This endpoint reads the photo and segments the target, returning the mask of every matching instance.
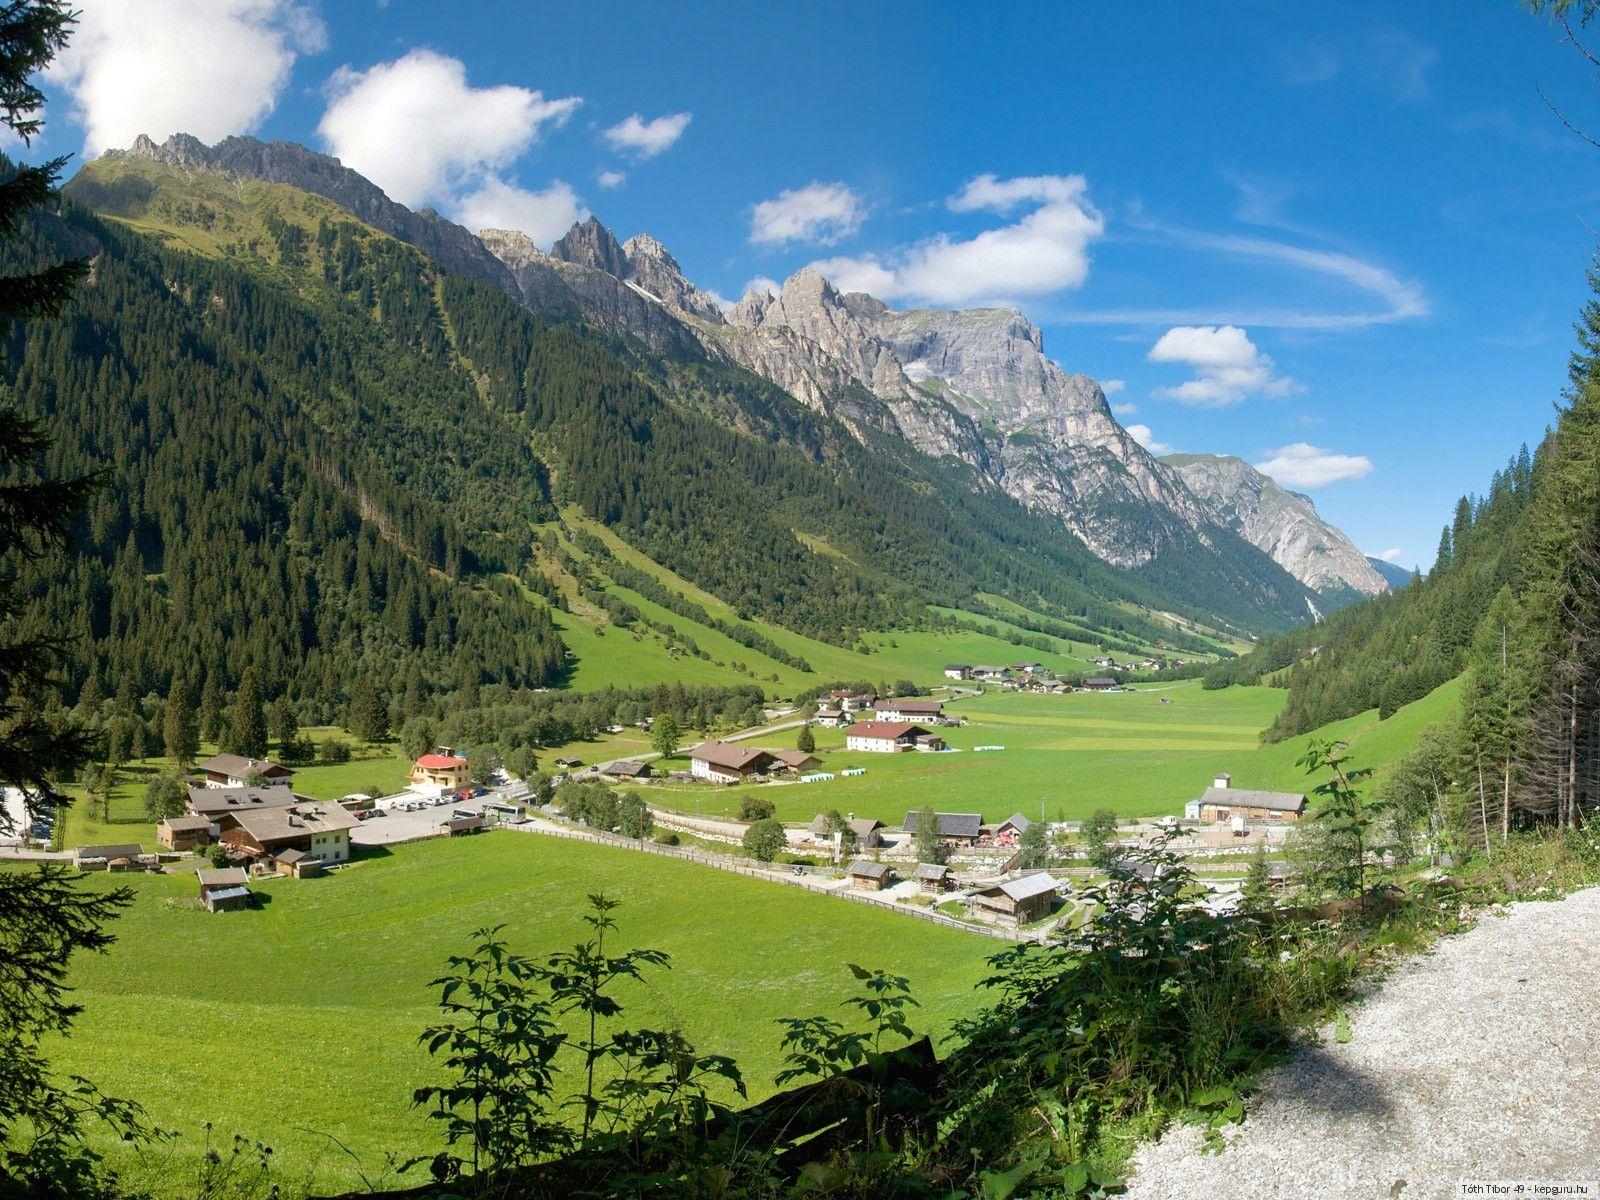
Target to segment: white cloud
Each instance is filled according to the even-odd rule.
[[[1012,224],[990,229],[962,241],[942,234],[885,254],[830,259],[811,264],[843,290],[867,291],[883,300],[910,298],[942,306],[1010,302],[1081,286],[1088,274],[1088,245],[1104,231],[1104,219],[1086,200],[1087,184],[1081,175],[1028,177],[1003,181],[986,174],[971,181],[947,202],[952,211],[1006,211],[1025,202],[1039,206]]]
[[[671,147],[682,135],[692,120],[692,113],[683,112],[663,116],[647,121],[637,112],[604,131],[604,136],[613,149],[640,158],[653,157]]]
[[[1135,415],[1138,411],[1138,405],[1131,402],[1124,402],[1110,405],[1113,415],[1122,416]]]
[[[1122,392],[1126,387],[1126,382],[1121,379],[1108,379],[1101,382],[1101,388],[1103,393],[1108,397]]]
[[[1386,549],[1380,552],[1366,552],[1368,557],[1395,564],[1399,564],[1403,556],[1403,552],[1399,547]]]
[[[128,146],[142,132],[160,141],[176,132],[189,133],[208,143],[253,130],[271,113],[299,54],[319,52],[325,45],[325,29],[308,6],[290,0],[99,0],[83,3],[70,42],[45,74],[71,96],[74,118],[85,127],[85,154],[94,155],[108,148]]]
[[[1146,355],[1153,362],[1185,364],[1196,371],[1196,377],[1175,387],[1159,389],[1157,394],[1191,405],[1217,407],[1236,404],[1252,394],[1283,395],[1296,389],[1293,380],[1273,375],[1273,362],[1252,343],[1245,330],[1231,326],[1179,326],[1166,331]]]
[[[559,179],[543,190],[529,190],[508,183],[496,176],[490,176],[474,191],[458,199],[453,207],[455,219],[473,231],[489,228],[521,230],[539,246],[546,249],[570,229],[572,225],[585,219],[590,214],[573,189]]]
[[[801,188],[782,191],[776,197],[760,202],[753,207],[750,241],[757,244],[785,245],[795,243],[831,245],[857,231],[866,215],[866,207],[861,195],[843,183],[813,182]]]
[[[1362,479],[1375,469],[1368,456],[1339,454],[1299,441],[1268,452],[1273,456],[1254,466],[1284,486],[1301,489],[1313,489],[1337,482]]]
[[[1126,427],[1127,433],[1150,453],[1156,456],[1162,456],[1176,452],[1176,447],[1156,440],[1149,426],[1142,424],[1133,424]]]
[[[624,172],[605,170],[596,175],[599,186],[605,189],[611,189],[621,185],[628,178]]]
[[[462,61],[420,48],[361,72],[342,66],[327,83],[328,105],[317,131],[324,143],[344,164],[373,180],[395,200],[411,206],[433,201],[451,206],[456,199],[479,189],[491,175],[504,170],[538,140],[547,127],[559,127],[582,102],[578,97],[547,99],[541,92],[517,86],[471,87]]]
[[[741,295],[747,295],[753,291],[759,293],[769,293],[775,296],[781,295],[782,289],[782,284],[767,276],[758,275],[750,279],[745,285]]]

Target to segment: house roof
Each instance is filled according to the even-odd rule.
[[[940,835],[952,837],[977,837],[981,831],[982,821],[981,814],[973,813],[936,813]],[[902,828],[907,832],[915,834],[917,826],[918,811],[907,812]]]
[[[920,881],[941,881],[949,875],[949,866],[942,864],[931,864],[925,863],[918,865],[913,874],[914,879]]]
[[[232,867],[233,868],[203,869],[197,872],[198,883],[202,890],[209,890],[217,888],[240,887],[247,883],[247,874],[242,868]]]
[[[1025,816],[1019,813],[1015,813],[996,827],[997,831],[1010,827],[1016,829],[1018,833],[1025,832],[1033,823]]]
[[[99,858],[113,859],[118,858],[135,858],[144,852],[139,844],[118,844],[87,845],[74,848],[73,853],[75,857],[80,859]]]
[[[944,702],[939,700],[928,699],[883,700],[879,706],[880,710],[937,715],[941,713]]]
[[[306,802],[288,806],[231,814],[238,826],[265,848],[274,843],[295,840],[311,835],[353,828],[359,824],[359,820],[339,804],[332,802]]]
[[[1020,901],[1043,894],[1056,892],[1059,887],[1058,881],[1046,872],[1041,872],[1022,877],[999,885],[999,890],[1014,901]]]
[[[944,670],[948,671],[953,670],[964,671],[970,669],[968,664],[951,663],[953,664],[946,664]]]
[[[287,848],[276,853],[274,857],[277,862],[292,865],[310,857],[305,851],[293,848]]]
[[[781,749],[771,752],[773,757],[794,769],[800,769],[806,766],[820,763],[820,759],[815,755],[795,749]]]
[[[164,819],[161,824],[172,831],[196,831],[209,829],[213,823],[209,816],[193,814],[182,815]]]
[[[713,740],[700,744],[690,751],[690,759],[704,761],[713,766],[742,771],[758,767],[761,760],[775,757],[770,752],[760,748]]]
[[[219,754],[197,766],[197,770],[208,773],[224,774],[230,777],[246,779],[255,774],[288,776],[295,773],[290,769],[265,759],[258,759],[227,753]]]
[[[1117,680],[1106,677],[1090,677],[1085,680],[1085,686],[1091,686],[1112,687],[1117,686]]]
[[[859,737],[873,739],[897,740],[912,733],[925,734],[931,732],[910,722],[860,721],[845,730],[846,737]]]
[[[846,873],[852,876],[880,879],[888,878],[891,869],[887,864],[863,859],[858,859],[851,862]]]
[[[248,810],[286,807],[301,800],[286,787],[253,788],[249,787],[208,788],[203,786],[189,786],[187,790],[187,803],[191,811],[198,815],[214,818],[225,814]]]
[[[996,665],[973,665],[972,670],[976,672],[993,673],[1004,673],[1006,668]]]
[[[605,773],[615,776],[628,777],[635,777],[652,773],[652,769],[649,764],[631,760],[623,760],[611,764],[605,768]]]
[[[849,828],[858,838],[867,836],[884,827],[884,822],[875,819],[865,818],[856,818],[848,821]]]
[[[1299,812],[1305,807],[1306,797],[1300,794],[1217,787],[1207,787],[1201,799],[1202,805],[1214,805],[1232,808],[1249,808],[1273,811]]]
[[[430,753],[419,756],[415,761],[415,766],[430,770],[451,770],[469,765],[468,760],[457,756]]]
[[[248,887],[240,885],[217,889],[207,889],[209,897],[212,901],[221,900],[247,898],[251,894]]]

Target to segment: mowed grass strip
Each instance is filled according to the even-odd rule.
[[[439,1147],[437,1132],[408,1104],[413,1089],[433,1076],[416,1036],[436,1016],[429,984],[449,955],[467,951],[474,928],[502,923],[512,948],[537,957],[582,938],[586,893],[600,891],[623,902],[613,947],[646,946],[669,951],[674,966],[619,990],[630,1024],[681,1028],[701,1050],[737,1058],[754,1096],[768,1092],[779,1064],[777,1016],[831,1012],[851,990],[848,961],[908,975],[920,1003],[916,1027],[939,1033],[982,1001],[974,987],[1000,942],[851,902],[659,857],[528,834],[505,833],[401,846],[322,880],[267,880],[257,911],[212,915],[196,907],[193,876],[90,878],[89,887],[129,883],[138,899],[115,925],[118,940],[109,953],[74,964],[76,999],[86,1007],[72,1037],[50,1048],[57,1070],[86,1074],[111,1093],[139,1100],[158,1124],[185,1134],[166,1169],[176,1176],[192,1168],[207,1120],[224,1141],[236,1130],[273,1145],[280,1168],[316,1164],[318,1187],[356,1186],[352,1165],[323,1135],[335,1136],[359,1155],[364,1170]]]

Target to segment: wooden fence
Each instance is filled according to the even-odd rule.
[[[805,868],[757,867],[728,857],[690,848],[676,847],[594,831],[557,826],[541,822],[509,827],[518,831],[591,842],[684,860],[721,870],[783,884],[802,887],[815,892],[875,906],[903,915],[960,930],[1010,941],[1032,941],[1040,939],[1038,933],[963,921],[929,909],[888,899],[851,887],[827,886],[813,878],[813,873]]]

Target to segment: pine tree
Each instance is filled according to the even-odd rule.
[[[815,739],[810,724],[806,723],[800,729],[796,742],[796,747],[800,752],[808,754],[815,753]]]
[[[220,742],[223,726],[223,701],[217,672],[208,672],[204,684],[198,716],[198,727],[201,738],[208,743],[216,744]]]
[[[1264,845],[1258,844],[1253,852],[1240,891],[1240,909],[1247,914],[1258,914],[1270,911],[1274,906],[1271,893],[1270,869]]]
[[[946,854],[937,816],[931,805],[923,807],[918,813],[913,839],[916,856],[919,862],[933,864],[944,863]]]
[[[273,703],[269,712],[269,728],[272,736],[278,743],[281,748],[295,741],[298,734],[298,717],[294,704],[287,695],[281,695]]]
[[[369,743],[381,742],[389,736],[389,726],[387,701],[375,682],[368,676],[362,679],[357,685],[351,700],[349,730],[356,736]]]
[[[198,730],[189,680],[184,676],[175,674],[163,710],[163,740],[165,755],[181,768],[193,763],[199,748]]]
[[[268,750],[268,733],[255,667],[245,669],[236,693],[223,744],[228,751],[251,758],[264,759]]]

